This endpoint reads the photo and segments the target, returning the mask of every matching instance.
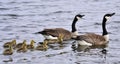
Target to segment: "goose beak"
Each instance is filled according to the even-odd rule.
[[[81,15],[81,17],[84,17],[86,15]]]
[[[85,19],[83,17],[86,15],[81,15],[81,19]]]
[[[111,16],[115,15],[115,13],[112,13]]]

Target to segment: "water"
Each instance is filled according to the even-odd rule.
[[[120,17],[120,10],[119,12],[120,6],[120,1],[118,0],[83,0],[57,0],[0,0],[0,48],[0,64],[49,64],[47,63],[52,64],[119,64],[120,62],[119,58],[120,58],[120,45],[119,43],[120,41],[119,36],[120,38],[119,32],[120,34],[120,20],[119,15]],[[109,32],[110,36],[110,41],[108,45],[105,49],[107,50],[107,53],[105,54],[100,51],[103,49],[99,48],[93,48],[95,49],[84,47],[76,49],[78,50],[73,51],[73,48],[72,50],[71,45],[73,41],[65,41],[65,43],[63,47],[60,47],[59,44],[55,44],[46,51],[29,51],[25,53],[17,53],[15,50],[12,56],[6,56],[2,55],[3,49],[4,51],[3,47],[2,47],[5,42],[10,41],[13,39],[15,39],[18,41],[16,42],[21,42],[26,39],[28,44],[32,38],[33,39],[37,42],[40,42],[44,40],[43,36],[41,35],[36,35],[32,33],[43,30],[45,28],[52,28],[59,27],[67,29],[71,31],[71,24],[73,19],[76,14],[83,14],[85,15],[84,19],[80,20],[80,22],[77,22],[77,28],[80,34],[82,34],[88,32],[93,32],[99,34],[103,33],[102,32],[101,27],[102,18],[104,14],[109,13],[111,13],[114,12],[117,14],[111,18],[107,24],[107,28]],[[10,62],[5,62],[8,61]]]

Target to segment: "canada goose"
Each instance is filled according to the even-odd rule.
[[[27,52],[27,45],[26,44],[22,44],[22,47],[17,49],[17,52]]]
[[[48,41],[46,40],[45,39],[43,43],[38,45],[36,48],[36,50],[47,50],[48,46],[47,45]]]
[[[76,37],[76,39],[80,46],[81,45],[90,45],[88,46],[97,45],[104,45],[108,43],[109,39],[108,33],[106,27],[106,22],[109,18],[115,14],[116,13],[112,13],[110,14],[105,14],[103,18],[102,27],[103,31],[102,35],[95,34],[93,33],[89,33],[84,35],[80,35]]]
[[[27,48],[30,49],[34,49],[34,45],[35,41],[33,40],[31,40],[30,45],[27,45]]]
[[[23,44],[26,44],[26,40],[24,40],[23,43],[18,43],[16,46],[16,48],[21,48]]]
[[[4,48],[9,48],[10,45],[14,47],[16,46],[16,40],[12,40],[11,42],[8,42],[3,45]]]
[[[13,50],[11,45],[9,45],[9,49],[5,49],[3,53],[3,55],[12,55],[13,54]]]
[[[77,21],[85,15],[81,15],[79,14],[77,15],[76,15],[73,21],[72,26],[72,31],[71,32],[63,28],[57,28],[49,29],[45,29],[42,31],[35,33],[36,34],[42,34],[45,38],[46,39],[58,39],[59,34],[63,34],[64,35],[63,40],[67,40],[72,38],[70,37],[74,37],[78,35],[77,31],[75,26]]]

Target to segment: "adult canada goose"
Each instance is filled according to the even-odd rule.
[[[70,37],[74,37],[78,35],[77,31],[75,26],[77,21],[85,15],[81,15],[79,14],[77,15],[76,15],[73,21],[72,26],[72,31],[71,32],[63,28],[57,28],[49,29],[45,29],[42,31],[35,33],[38,34],[42,34],[45,38],[46,39],[58,39],[59,34],[63,34],[64,35],[63,40],[67,40],[72,38]]]
[[[80,35],[76,37],[76,39],[79,45],[90,45],[88,46],[97,45],[104,45],[108,43],[109,39],[108,33],[106,27],[106,22],[109,18],[115,14],[116,13],[113,13],[109,14],[105,14],[103,18],[102,27],[103,31],[102,35],[95,34],[93,33],[89,33],[84,35]]]

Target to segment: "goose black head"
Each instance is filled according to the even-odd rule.
[[[82,15],[78,14],[74,17],[78,20],[86,15]]]
[[[107,20],[114,15],[116,14],[114,13],[110,13],[112,14],[106,14],[105,13],[104,18],[106,18]]]

